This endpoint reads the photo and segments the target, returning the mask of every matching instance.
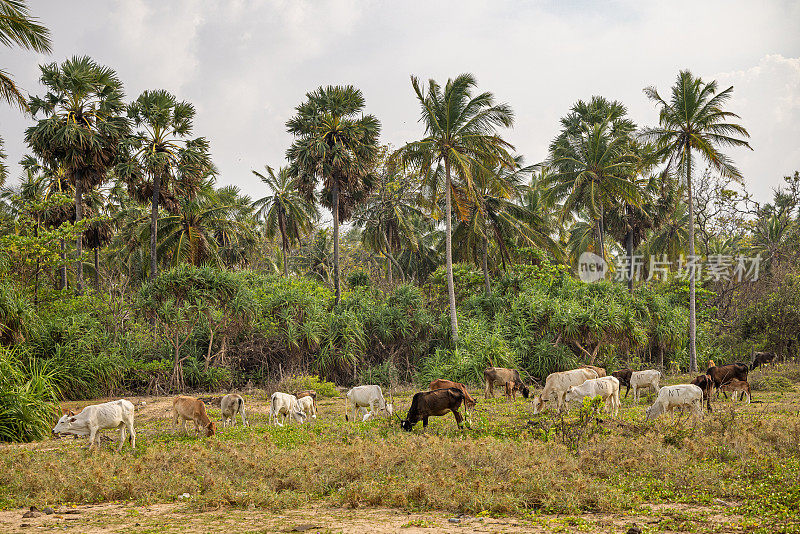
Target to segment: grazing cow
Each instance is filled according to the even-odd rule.
[[[457,388],[448,388],[416,393],[413,397],[411,406],[408,412],[406,419],[401,421],[401,428],[406,431],[410,432],[418,421],[422,420],[424,429],[428,424],[428,418],[431,416],[442,416],[449,412],[454,414],[459,429],[462,428],[463,419],[459,411],[460,406],[465,399],[463,392]]]
[[[753,352],[753,359],[750,365],[750,371],[752,371],[758,367],[765,364],[770,363],[774,363],[777,355],[773,352]]]
[[[707,408],[709,412],[713,411],[710,403],[711,395],[713,391],[713,381],[709,375],[705,374],[704,375],[700,375],[691,381],[691,384],[697,386],[701,389],[703,393],[703,397],[707,404]]]
[[[348,422],[350,420],[348,406],[349,402],[353,404],[352,417],[355,422],[360,407],[369,408],[369,412],[364,416],[363,421],[376,417],[380,411],[385,411],[388,415],[392,415],[393,411],[393,406],[385,401],[381,388],[377,385],[364,385],[354,387],[347,392],[345,402],[345,417]]]
[[[216,424],[208,417],[204,402],[194,397],[186,396],[179,396],[174,399],[172,412],[173,420],[173,431],[176,431],[178,424],[182,426],[185,433],[188,433],[186,426],[186,421],[192,421],[199,437],[201,426],[206,437],[214,435],[216,431]]]
[[[630,388],[630,380],[633,373],[632,369],[625,368],[612,372],[611,375],[619,380],[621,386],[626,386],[626,392],[625,396],[626,398]]]
[[[606,370],[605,368],[599,367],[592,365],[587,365],[582,365],[581,368],[585,368],[594,370],[597,374],[599,379],[607,376]]]
[[[79,413],[68,411],[59,419],[53,430],[53,434],[70,434],[80,436],[89,436],[89,450],[95,448],[99,440],[97,434],[98,430],[116,428],[120,429],[120,440],[118,450],[121,450],[126,438],[126,428],[128,432],[131,446],[135,450],[134,411],[133,403],[122,399],[95,405],[87,406]]]
[[[720,366],[710,366],[705,373],[710,376],[717,391],[717,397],[719,394],[720,386],[729,382],[733,379],[736,379],[746,381],[749,370],[749,368],[746,364],[739,362],[731,364],[728,364]],[[727,398],[727,393],[724,394]]]
[[[462,391],[464,395],[466,409],[474,408],[476,402],[474,398],[470,396],[464,384],[443,379],[436,379],[430,383],[429,390],[431,390],[454,387]]]
[[[271,403],[269,419],[270,424],[274,423],[279,426],[283,426],[286,421],[287,415],[291,419],[301,424],[305,421],[305,414],[300,409],[297,398],[293,395],[280,392],[274,392],[271,397]],[[282,416],[282,421],[278,423],[278,416]]]
[[[601,396],[604,403],[604,411],[608,411],[610,405],[612,416],[617,417],[621,402],[619,396],[619,379],[609,376],[587,380],[579,385],[569,387],[566,392],[564,399],[567,404],[574,400],[580,400],[586,397],[590,397]]]
[[[739,392],[746,396],[746,404],[749,404],[751,400],[751,391],[749,383],[745,380],[732,379],[731,381],[721,386],[722,391],[731,393],[731,398],[735,401]]]
[[[695,419],[702,417],[702,405],[703,393],[699,386],[691,384],[678,384],[680,385],[666,386],[661,388],[654,404],[647,409],[646,414],[646,420],[649,421],[655,419],[667,411],[674,415],[673,408],[687,406],[691,409]]]
[[[637,403],[639,399],[639,389],[649,388],[653,390],[653,392],[657,394],[660,388],[659,386],[661,374],[658,370],[644,370],[633,372],[630,379],[630,386],[634,391],[634,403]]]
[[[547,377],[544,388],[541,394],[534,399],[534,414],[540,414],[549,404],[544,404],[554,400],[559,411],[562,407],[564,396],[570,387],[579,385],[587,380],[599,378],[594,370],[585,368],[579,368],[574,370],[552,373]]]
[[[315,414],[317,409],[317,404],[316,400],[317,398],[317,394],[315,390],[303,390],[295,393],[295,397],[299,400],[305,397],[311,397],[313,401],[314,410]]]
[[[232,421],[233,426],[235,426],[237,412],[241,417],[243,426],[248,426],[248,423],[246,419],[244,407],[244,400],[239,394],[228,394],[223,396],[220,402],[220,405],[222,417],[223,427],[227,426],[228,422]]]
[[[316,420],[317,416],[316,411],[316,406],[314,400],[311,396],[305,396],[297,399],[298,407],[299,411],[303,413],[306,418],[310,417]]]
[[[506,397],[515,399],[517,391],[521,391],[524,398],[529,398],[529,388],[523,383],[517,370],[497,367],[490,367],[484,370],[485,394],[485,398],[494,398],[493,390],[494,386],[505,386]]]

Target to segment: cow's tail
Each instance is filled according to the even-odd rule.
[[[345,420],[348,421],[349,421],[348,408],[349,407],[348,404],[349,399],[346,395],[345,398]]]

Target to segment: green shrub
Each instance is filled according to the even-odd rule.
[[[363,287],[368,287],[372,284],[368,273],[362,269],[357,269],[348,274],[347,279],[347,283],[350,288]]]
[[[294,375],[285,378],[278,384],[278,390],[290,393],[298,391],[310,389],[316,391],[318,395],[325,397],[335,397],[340,396],[335,384],[326,381],[314,375]]]
[[[27,366],[9,351],[0,347],[0,441],[28,442],[40,439],[49,434],[55,412],[56,393],[53,383],[51,370],[47,365],[40,362],[30,362]]]
[[[387,360],[382,363],[373,365],[362,371],[360,375],[360,382],[363,384],[375,384],[386,388],[394,386],[399,383],[399,371],[391,360]]]

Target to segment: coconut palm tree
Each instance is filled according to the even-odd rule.
[[[177,100],[175,96],[164,90],[146,90],[127,108],[128,116],[139,131],[128,139],[126,145],[128,156],[117,168],[117,172],[128,182],[132,195],[141,201],[151,203],[150,228],[150,277],[154,281],[158,270],[158,232],[159,204],[172,213],[178,213],[182,198],[192,200],[204,179],[216,173],[210,158],[208,141],[203,137],[191,138],[195,108],[191,103]]]
[[[37,18],[31,17],[26,0],[0,0],[0,44],[9,47],[16,46],[42,53],[50,53],[51,45],[48,29],[37,22]],[[7,71],[0,69],[0,98],[24,111],[28,111],[28,102]]]
[[[40,82],[49,89],[44,98],[32,97],[28,104],[34,117],[40,113],[45,116],[25,131],[26,142],[40,159],[51,165],[56,164],[63,167],[74,187],[76,225],[83,219],[83,194],[103,182],[116,161],[118,144],[128,132],[128,120],[121,114],[124,109],[122,84],[114,71],[84,56],[68,59],[60,65],[56,63],[40,66],[41,74]],[[76,291],[81,294],[83,287],[82,231],[78,230],[76,241]]]
[[[514,119],[512,109],[506,104],[496,104],[491,92],[472,94],[478,83],[471,74],[462,74],[454,79],[449,79],[443,89],[435,80],[430,79],[426,90],[415,76],[411,77],[412,85],[421,107],[421,121],[425,127],[425,138],[409,143],[398,150],[395,157],[417,169],[435,201],[443,188],[445,196],[445,250],[452,337],[454,342],[458,342],[458,331],[453,274],[452,243],[452,218],[453,172],[459,178],[463,189],[471,194],[473,190],[472,168],[498,165],[513,166],[513,159],[508,150],[514,148],[496,133],[497,127],[511,127]]]
[[[7,155],[3,149],[3,140],[0,136],[0,187],[4,185],[6,180],[8,176],[8,171],[7,167],[4,163],[5,158],[6,160]]]
[[[300,240],[301,234],[308,232],[319,216],[318,210],[314,204],[306,200],[300,193],[296,176],[292,177],[289,169],[285,167],[280,168],[277,173],[269,166],[265,166],[266,175],[254,170],[251,172],[258,177],[270,190],[272,194],[259,199],[252,204],[256,210],[256,217],[264,221],[266,238],[273,239],[280,233],[283,258],[283,271],[284,277],[288,277],[288,265],[287,252],[292,245]]]
[[[381,125],[375,116],[363,114],[365,102],[361,91],[352,86],[326,86],[306,94],[306,101],[296,107],[296,115],[286,123],[288,132],[295,136],[295,140],[287,151],[287,157],[291,163],[290,176],[297,178],[300,189],[307,200],[314,201],[317,183],[322,182],[320,202],[333,212],[334,280],[336,304],[340,302],[341,294],[340,288],[339,225],[350,218],[354,207],[364,200],[375,183],[374,169],[379,151],[378,140]]]
[[[642,137],[656,143],[658,148],[663,151],[667,159],[666,172],[677,166],[685,179],[689,220],[689,256],[695,256],[694,229],[694,207],[692,189],[692,151],[696,152],[713,168],[723,176],[741,180],[742,175],[727,156],[719,151],[719,147],[751,147],[744,139],[749,137],[747,129],[732,121],[740,116],[723,109],[732,94],[733,86],[718,92],[716,80],[707,83],[686,69],[679,72],[669,101],[664,100],[653,86],[644,89],[645,93],[659,108],[659,126],[645,129]],[[696,314],[695,279],[691,276],[689,292],[689,343],[690,371],[697,372],[696,343]]]

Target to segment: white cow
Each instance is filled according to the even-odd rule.
[[[579,385],[569,387],[565,395],[565,401],[569,403],[574,400],[580,400],[586,397],[590,397],[601,396],[604,402],[604,410],[607,412],[610,404],[613,417],[617,416],[621,403],[619,395],[619,379],[610,376],[599,378],[587,380]]]
[[[661,374],[658,370],[644,370],[642,371],[635,371],[631,374],[630,385],[634,392],[634,403],[637,403],[639,399],[639,389],[652,388],[653,392],[657,394],[661,388],[659,386]]]
[[[282,426],[286,421],[287,416],[299,423],[303,423],[306,417],[299,409],[298,399],[293,395],[280,392],[274,392],[271,397],[271,405],[269,421],[271,423],[274,421],[278,426]],[[282,422],[278,422],[278,416],[282,416]]]
[[[316,410],[316,405],[314,399],[310,396],[305,396],[297,399],[299,410],[303,412],[306,418],[310,417],[314,419],[318,418],[317,417]]]
[[[555,400],[558,410],[562,408],[563,400],[567,390],[572,386],[576,386],[581,384],[587,380],[599,378],[597,372],[588,368],[580,368],[567,371],[552,373],[547,377],[544,388],[541,394],[534,398],[534,406],[533,413],[538,414],[551,405],[546,403]]]
[[[651,420],[655,419],[667,411],[674,415],[673,411],[675,407],[689,406],[692,411],[695,419],[702,417],[702,407],[703,393],[700,387],[692,384],[679,384],[681,385],[666,386],[660,389],[655,403],[646,410],[646,420]]]
[[[89,435],[89,449],[95,448],[99,440],[97,434],[98,430],[116,428],[120,429],[120,440],[118,450],[121,450],[126,438],[126,427],[128,431],[131,447],[135,449],[134,412],[134,405],[127,400],[122,399],[95,405],[87,406],[78,414],[65,414],[59,420],[53,430],[53,434],[69,434],[81,436]]]
[[[353,387],[346,395],[345,410],[345,419],[350,421],[348,403],[353,403],[352,420],[355,421],[358,414],[359,408],[369,408],[369,412],[363,417],[363,422],[377,416],[380,411],[385,411],[388,415],[392,415],[393,411],[393,406],[385,401],[380,386],[376,385],[365,385]]]
[[[227,426],[230,420],[235,427],[236,423],[236,418],[237,412],[241,417],[243,426],[248,426],[248,423],[246,419],[244,407],[244,400],[239,394],[228,394],[222,397],[220,404],[223,426],[223,427]]]

